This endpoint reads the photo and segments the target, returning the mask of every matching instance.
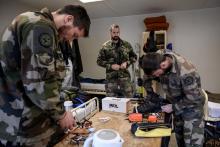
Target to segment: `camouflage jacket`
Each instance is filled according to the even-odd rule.
[[[45,132],[50,128],[54,127],[58,118],[62,115],[64,111],[61,107],[61,103],[59,99],[59,90],[62,80],[65,75],[65,69],[60,49],[58,47],[58,33],[52,15],[48,9],[44,8],[41,12],[28,12],[18,15],[6,29],[2,36],[0,50],[0,58],[2,69],[0,81],[0,108],[1,106],[0,115],[0,139],[6,139],[4,140],[14,141],[17,135],[27,138],[33,137]]]
[[[127,68],[133,63],[137,60],[137,56],[134,52],[132,46],[127,41],[121,40],[120,39],[119,44],[118,48],[117,45],[110,40],[103,44],[102,48],[99,53],[97,60],[97,64],[102,67],[106,68],[106,79],[108,80],[112,80],[120,78],[130,78],[130,74],[128,70],[129,69],[121,69],[117,71],[113,70],[111,67],[112,64],[116,64],[120,65],[124,62],[127,62]]]
[[[165,55],[170,57],[173,59],[173,63],[171,71],[157,79],[161,84],[166,94],[167,99],[173,104],[173,109],[176,115],[182,114],[186,117],[193,118],[197,117],[201,117],[203,114],[204,97],[203,97],[201,89],[201,84],[200,77],[195,67],[189,62],[184,58],[177,54],[172,52],[169,53],[165,53]],[[150,89],[149,82],[147,87],[146,83],[151,81],[154,78],[150,77],[145,81],[145,89]]]

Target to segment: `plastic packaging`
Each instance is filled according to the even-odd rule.
[[[66,101],[65,100],[64,105],[66,111],[70,111],[73,107],[73,102],[71,101]]]

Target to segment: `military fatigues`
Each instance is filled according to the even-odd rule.
[[[127,41],[121,40],[119,41],[119,45],[117,46],[118,45],[114,43],[110,40],[103,44],[102,48],[99,53],[97,60],[97,64],[102,67],[106,68],[106,79],[107,81],[106,86],[106,90],[107,96],[111,96],[120,97],[124,96],[125,97],[132,97],[131,77],[129,72],[128,69],[119,69],[117,72],[110,67],[114,64],[116,64],[120,65],[124,62],[127,62],[127,68],[133,63],[136,61],[137,57],[133,50],[131,45]]]
[[[203,117],[204,113],[203,112],[204,98],[202,94],[201,88],[200,77],[194,66],[185,59],[177,54],[173,53],[166,53],[165,55],[170,57],[173,59],[173,63],[171,71],[165,75],[161,76],[159,80],[167,96],[167,99],[171,102],[173,106],[174,116],[174,123],[177,142],[179,147],[202,147],[204,138],[204,122]],[[146,89],[150,87],[145,85]]]
[[[58,33],[51,13],[46,8],[39,12],[26,12],[16,17],[11,24],[5,31],[1,39],[0,54],[0,59],[3,71],[0,79],[1,84],[0,89],[0,136],[1,142],[5,144],[8,142],[15,142],[16,139],[22,145],[32,146],[42,144],[39,146],[46,145],[50,137],[54,132],[56,127],[56,122],[63,113],[64,111],[61,107],[62,104],[59,99],[59,88],[65,73],[65,69],[60,49],[58,47]]]

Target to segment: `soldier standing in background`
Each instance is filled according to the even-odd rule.
[[[50,12],[49,9],[45,8],[38,12],[28,12],[18,15],[6,29],[1,39],[0,54],[1,67],[0,70],[0,139],[0,146],[47,146],[51,136],[57,128],[57,123],[63,129],[70,129],[74,126],[75,122],[71,112],[65,112],[62,108],[63,102],[60,101],[59,96],[59,92],[62,80],[65,75],[65,69],[61,52],[58,46],[58,40],[72,40],[81,37],[87,37],[89,32],[90,23],[90,19],[86,11],[83,7],[75,5],[68,5],[54,12]]]
[[[107,80],[106,87],[106,96],[117,97],[132,97],[132,93],[131,78],[130,74],[128,70],[128,67],[137,60],[137,56],[134,52],[130,43],[124,40],[123,40],[119,37],[120,33],[120,29],[118,25],[115,24],[111,25],[110,30],[111,40],[108,41],[103,44],[102,48],[99,53],[97,60],[97,64],[102,67],[106,68],[106,82]]]
[[[141,58],[139,63],[144,72],[147,76],[151,76],[159,78],[159,82],[160,82],[166,94],[167,98],[171,104],[168,104],[161,107],[162,111],[170,114],[173,110],[174,116],[174,128],[176,136],[178,147],[202,147],[204,139],[204,111],[203,113],[204,98],[202,94],[201,84],[200,77],[197,71],[193,65],[184,58],[179,55],[175,53],[166,53],[162,55],[158,53],[148,53]]]

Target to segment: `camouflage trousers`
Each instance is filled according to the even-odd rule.
[[[203,147],[204,137],[204,122],[203,118],[194,118],[185,120],[180,116],[174,116],[174,128],[176,136],[176,140],[178,145],[178,147]]]
[[[20,144],[16,142],[13,142],[2,139],[0,139],[0,147],[20,147]]]
[[[16,141],[13,142],[2,139],[0,139],[0,147],[51,147],[58,143],[58,142],[62,140],[65,134],[63,130],[59,128],[57,128],[55,133],[54,134],[54,129],[50,129],[44,132],[44,133],[34,137],[30,138],[26,138],[18,136]]]
[[[133,97],[132,92],[132,88],[131,83],[129,78],[119,78],[121,79],[109,80],[108,80],[106,85],[105,86],[106,92],[106,96],[111,97],[125,97],[129,98]]]
[[[51,136],[55,133],[55,129],[54,128],[50,128],[47,130],[45,130],[45,132],[36,136],[29,138],[19,137],[18,141],[19,141],[22,147],[47,147],[48,144],[51,139]]]

